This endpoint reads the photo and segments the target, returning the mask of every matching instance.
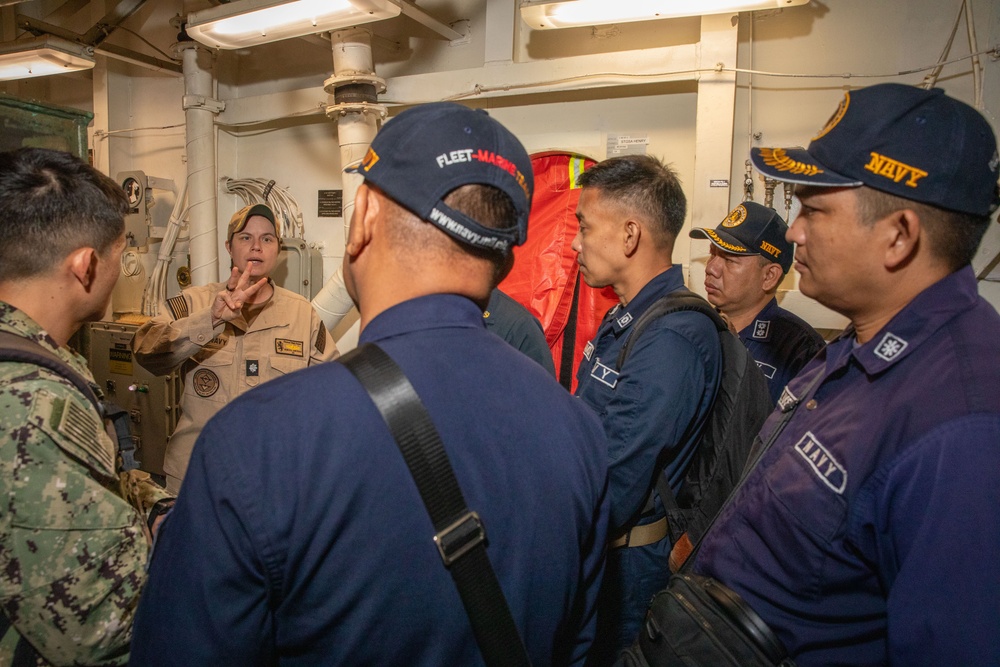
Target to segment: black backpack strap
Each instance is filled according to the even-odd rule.
[[[56,355],[36,342],[22,336],[5,331],[0,331],[0,361],[7,361],[33,364],[49,369],[72,383],[95,407],[100,415],[104,415],[97,393],[97,388]]]
[[[419,397],[397,364],[377,345],[368,342],[340,358],[340,362],[355,376],[369,394],[389,428],[409,468],[436,531],[434,541],[444,564],[450,571],[467,613],[477,642],[486,664],[490,666],[529,666],[530,661],[486,551],[485,529],[478,515],[468,508],[439,435]]]
[[[705,299],[694,293],[680,290],[666,295],[655,302],[643,313],[633,325],[627,339],[620,350],[616,362],[616,370],[620,370],[639,337],[652,322],[659,318],[675,312],[684,311],[694,311],[699,312],[710,318],[718,331],[727,331],[728,327],[721,317]],[[661,469],[655,477],[654,490],[659,496],[667,514],[680,508],[676,499]],[[644,513],[652,510],[652,491],[644,508]],[[680,441],[685,441],[692,435],[686,430]]]
[[[560,384],[568,390],[571,389],[574,376],[574,366],[577,328],[578,322],[579,298],[581,275],[577,272],[574,284],[574,290],[567,322],[564,329],[560,363],[559,380]]]
[[[93,404],[101,418],[111,420],[116,432],[118,454],[122,455],[122,471],[137,469],[139,465],[134,456],[135,444],[130,431],[130,416],[124,409],[114,403],[101,401],[98,396],[99,389],[56,355],[36,342],[22,336],[5,331],[0,331],[0,361],[26,363],[43,367],[54,372],[70,382]]]
[[[761,439],[759,433],[756,437],[748,460],[739,481],[730,493],[722,507],[717,511],[694,545],[679,571],[689,571],[693,565],[695,558],[704,540],[717,520],[734,500],[738,492],[746,482],[750,474],[784,430],[805,398],[812,395],[814,391],[823,380],[825,375],[825,371],[820,371],[798,397],[791,397],[776,408],[783,414],[766,441]]]
[[[616,362],[616,370],[620,370],[642,332],[655,320],[666,315],[680,311],[694,311],[702,313],[711,319],[719,331],[724,331],[728,329],[726,324],[715,310],[705,299],[694,293],[683,291],[676,291],[662,297],[651,305],[632,326],[627,339],[619,352]]]

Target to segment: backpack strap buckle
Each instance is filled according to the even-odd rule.
[[[473,511],[468,511],[457,520],[436,534],[433,538],[443,562],[448,567],[467,552],[485,541],[486,537],[485,529],[479,515]]]

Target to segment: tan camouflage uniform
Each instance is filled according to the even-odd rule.
[[[0,618],[0,665],[11,665],[23,637],[43,656],[38,665],[122,665],[127,663],[133,616],[143,584],[149,545],[144,517],[120,496],[121,481],[115,469],[116,449],[92,403],[75,386],[52,371],[28,363],[0,362],[0,491],[0,594],[4,614]],[[0,300],[0,329],[32,339],[56,354],[87,379],[93,379],[82,357],[57,344],[29,316]]]
[[[164,462],[168,490],[176,492],[185,473],[196,440],[202,428],[215,413],[234,398],[266,381],[305,367],[337,358],[339,354],[332,338],[308,300],[289,290],[274,285],[274,293],[249,326],[242,316],[212,328],[211,306],[219,291],[225,289],[225,282],[187,288],[180,296],[168,300],[166,313],[150,320],[140,327],[132,342],[136,361],[152,373],[165,375],[181,365],[184,385],[179,422],[167,445]]]

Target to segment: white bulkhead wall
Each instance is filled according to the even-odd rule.
[[[404,16],[373,27],[376,73],[387,80],[386,103],[416,103],[472,92],[477,84],[524,86],[511,90],[464,97],[465,102],[485,108],[514,131],[531,151],[560,147],[604,159],[609,136],[646,137],[647,150],[677,167],[689,197],[689,215],[674,258],[687,267],[694,288],[699,290],[707,245],[686,238],[690,223],[713,227],[742,197],[744,160],[750,145],[805,145],[829,116],[846,89],[883,81],[919,84],[928,72],[898,73],[936,64],[959,14],[960,0],[829,0],[779,11],[740,15],[730,34],[722,19],[688,19],[542,32],[527,30],[509,1],[429,0],[418,5],[440,20],[469,36],[454,45]],[[305,216],[306,240],[322,247],[325,277],[331,276],[344,254],[343,219],[317,218],[317,191],[342,187],[336,126],[321,113],[328,100],[321,86],[332,71],[328,42],[314,37],[219,54],[216,64],[217,98],[226,102],[217,133],[217,177],[270,177],[297,198]],[[107,106],[96,104],[95,128],[165,128],[94,138],[95,154],[106,152],[110,173],[134,169],[179,183],[186,175],[183,126],[182,91],[181,78],[109,60],[106,64]],[[1000,5],[993,0],[970,0],[979,49],[1000,45]],[[162,34],[181,2],[153,2],[125,25],[148,36]],[[944,66],[937,84],[959,99],[974,101],[972,69],[967,59]],[[982,55],[984,113],[995,125],[1000,111],[1000,61]],[[820,327],[836,327],[837,317],[794,292],[794,278],[785,282],[785,303]],[[240,202],[220,189],[218,217],[223,224]],[[949,53],[950,60],[970,54],[963,22]],[[983,281],[982,292],[1000,305],[999,282]],[[726,110],[726,85],[707,86],[732,77],[733,112]],[[724,72],[680,73],[716,64],[717,52]],[[782,77],[729,72],[732,67],[786,75]],[[728,178],[729,189],[711,188],[708,181]],[[168,216],[173,203],[166,192],[162,216]],[[763,185],[755,174],[757,202],[763,199]],[[784,209],[779,187],[774,206]],[[57,85],[44,92],[57,99]]]

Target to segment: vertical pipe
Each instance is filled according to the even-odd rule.
[[[332,32],[331,37],[335,78],[357,74],[365,76],[375,75],[371,47],[371,33],[362,27]],[[342,169],[361,160],[377,131],[378,116],[374,113],[352,110],[348,107],[337,115],[337,127]],[[338,267],[336,271],[312,300],[313,306],[328,329],[333,330],[350,311],[353,305],[344,283],[342,267]],[[334,92],[334,103],[376,102],[376,88],[370,84],[361,83],[338,86]],[[354,207],[356,193],[363,180],[359,175],[342,173],[344,230],[346,237]]]
[[[183,48],[182,63],[185,90],[184,101],[186,128],[186,145],[190,234],[190,249],[192,284],[201,285],[220,280],[217,227],[217,196],[214,121],[218,108],[213,96],[212,54],[192,42]]]

